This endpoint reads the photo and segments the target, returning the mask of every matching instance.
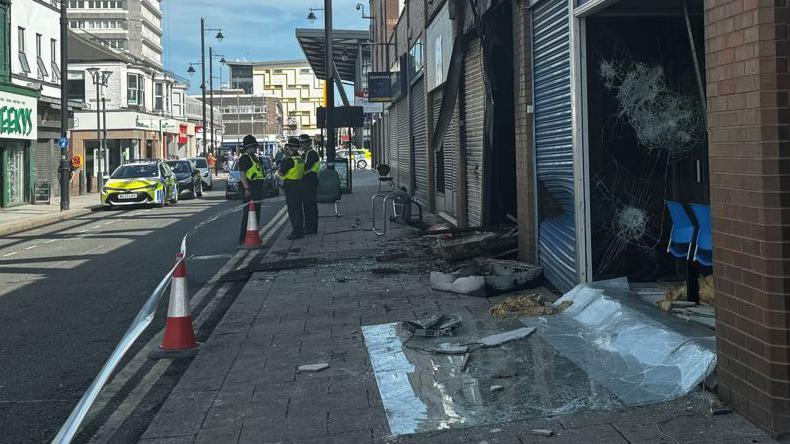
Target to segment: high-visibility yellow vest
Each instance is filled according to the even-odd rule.
[[[245,177],[250,181],[263,180],[266,176],[261,164],[255,157],[245,153],[244,156],[248,156],[252,162],[252,166],[245,171]]]
[[[304,159],[298,156],[295,156],[291,158],[294,164],[289,170],[287,170],[284,176],[284,180],[300,180],[304,177],[305,167]]]
[[[305,156],[305,160],[306,160],[310,153],[314,153],[317,160],[316,161],[311,167],[309,172],[318,174],[317,173],[319,172],[321,164],[320,159],[317,152],[313,149],[311,149],[306,152]]]

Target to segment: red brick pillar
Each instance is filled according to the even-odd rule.
[[[790,83],[788,68],[790,10],[787,0],[705,0],[705,23],[711,200],[713,216],[715,296],[716,300],[720,395],[727,404],[778,436],[790,432],[790,177],[790,114],[788,110],[788,90]]]

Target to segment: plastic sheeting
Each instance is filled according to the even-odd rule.
[[[556,302],[573,301],[572,305],[559,315],[521,319],[526,326],[537,328],[539,336],[621,400],[628,407],[672,400],[688,393],[703,381],[716,366],[715,338],[711,330],[682,320],[660,311],[641,300],[630,288],[625,279],[599,283],[579,285]]]

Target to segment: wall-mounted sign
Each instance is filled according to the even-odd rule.
[[[368,72],[368,98],[370,102],[390,102],[392,98],[391,88],[392,84],[391,73],[387,72]]]
[[[187,136],[188,125],[184,124],[179,125],[178,144],[184,144],[188,143],[188,134]]]
[[[0,92],[0,138],[5,139],[14,139],[37,140],[37,101],[35,98],[13,94],[6,92]]]

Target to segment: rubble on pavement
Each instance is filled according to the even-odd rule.
[[[553,315],[563,311],[573,303],[573,301],[565,301],[558,305],[555,305],[548,301],[541,295],[531,293],[529,294],[519,294],[511,296],[490,308],[489,313],[493,316],[500,318],[507,318],[525,316],[538,316]]]

